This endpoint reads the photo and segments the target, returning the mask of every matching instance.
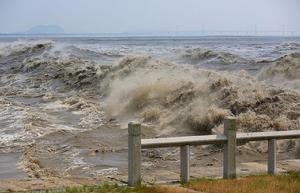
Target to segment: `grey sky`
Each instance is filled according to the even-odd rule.
[[[93,33],[110,32],[115,33],[141,31],[172,31],[176,30],[183,31],[216,30],[253,30],[255,26],[259,30],[282,30],[284,27],[286,31],[300,30],[300,0],[0,0],[0,32],[8,33],[25,31],[33,26],[41,24],[45,25],[52,24],[58,25],[64,28],[66,32],[73,33]]]

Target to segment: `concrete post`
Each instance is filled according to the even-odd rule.
[[[136,186],[141,184],[141,125],[140,123],[130,122],[128,125],[128,185],[131,186]]]
[[[228,179],[236,178],[236,129],[237,131],[236,124],[236,119],[233,117],[226,117],[224,121],[224,134],[227,138],[227,142],[224,146],[223,163],[223,178]]]
[[[190,179],[190,147],[189,145],[185,145],[180,147],[180,162],[181,174],[180,172],[181,183],[187,183]]]
[[[276,174],[276,139],[271,139],[269,140],[268,141],[268,174]]]

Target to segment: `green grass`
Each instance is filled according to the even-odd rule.
[[[192,193],[196,191],[186,189],[181,187],[169,186],[160,186],[156,185],[152,186],[146,186],[132,187],[124,186],[112,185],[104,184],[106,185],[96,186],[90,186],[76,187],[68,188],[64,191],[58,193]]]
[[[96,186],[71,187],[61,191],[52,191],[54,190],[45,191],[43,192],[56,193],[193,193],[197,192],[210,193],[300,193],[300,172],[295,173],[291,173],[273,176],[270,175],[252,176],[239,179],[229,180],[222,179],[218,180],[208,179],[199,179],[183,185],[183,187],[153,185],[155,186],[141,186],[132,188],[127,186],[120,186],[116,184],[107,184]]]
[[[204,179],[196,180],[186,185],[187,188],[208,193],[300,193],[300,172],[296,173],[288,173],[290,174],[272,176],[268,175],[256,176],[252,176],[234,180],[210,180]]]
[[[97,186],[91,186],[77,187],[67,188],[65,191],[65,193],[132,193],[145,193],[144,190],[143,186],[137,187],[131,188],[133,187],[124,186],[120,186],[116,184],[115,185],[103,184],[105,185]]]

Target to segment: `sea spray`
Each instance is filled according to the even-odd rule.
[[[211,48],[179,48],[185,55],[177,54],[178,48],[163,47],[143,48],[145,47],[126,48],[126,52],[110,52],[119,48],[110,47],[107,49],[100,44],[96,46],[84,45],[73,45],[65,42],[37,40],[11,43],[1,47],[0,68],[0,103],[2,119],[1,140],[3,152],[24,152],[19,164],[28,174],[34,177],[71,175],[90,175],[102,169],[103,165],[113,168],[125,164],[127,136],[126,127],[129,121],[138,120],[143,123],[143,136],[149,137],[210,134],[211,133],[222,133],[222,122],[224,117],[228,115],[237,117],[240,131],[244,132],[299,129],[300,105],[298,74],[297,50],[279,45],[280,49],[260,46],[260,52],[271,48],[270,53],[264,52],[270,60],[263,61],[260,57],[254,59],[239,55],[225,46],[222,51]],[[250,148],[256,152],[266,152],[266,144],[261,142],[247,144],[244,148]],[[279,142],[279,150],[285,152],[297,146],[293,140]],[[194,64],[203,64],[208,62],[210,66],[218,65],[223,67],[221,71]],[[138,55],[135,51],[140,49],[146,49],[142,52],[152,55]],[[285,52],[289,52],[287,56],[276,58],[274,57]],[[171,54],[163,59],[161,53]],[[209,147],[213,150],[218,150],[218,147]],[[276,54],[272,55],[274,49]]]

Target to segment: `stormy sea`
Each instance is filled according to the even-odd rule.
[[[300,129],[300,37],[142,37],[112,38],[76,37],[19,38],[13,37],[0,37],[0,179],[43,178],[77,176],[91,178],[100,177],[126,181],[127,169],[127,125],[129,121],[138,121],[142,123],[142,138],[194,135],[216,134],[222,133],[224,116],[235,116],[239,124],[239,132],[252,132],[276,130],[291,130]],[[162,174],[167,171],[175,171],[168,176],[178,176],[179,160],[179,149],[167,149],[143,150],[143,171],[146,180],[147,174]],[[221,158],[222,147],[212,146],[193,147],[191,157],[193,167],[217,167],[222,165]],[[264,160],[267,147],[265,142],[252,142],[239,147],[239,161]],[[278,141],[279,158],[296,158],[300,156],[300,147],[295,140]],[[212,169],[209,174],[219,176],[221,171]]]

